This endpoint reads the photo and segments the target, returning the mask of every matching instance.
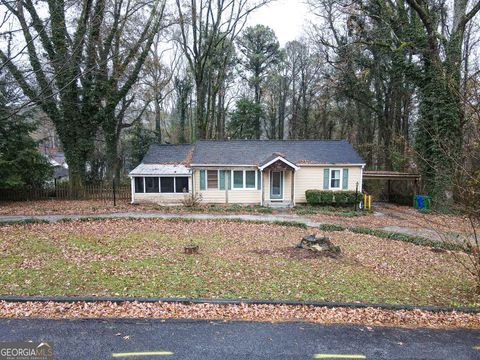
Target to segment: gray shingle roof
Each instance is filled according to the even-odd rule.
[[[298,165],[305,164],[364,164],[365,162],[355,150],[351,144],[343,140],[243,140],[211,141],[203,140],[196,143],[191,163],[195,165],[209,164],[213,165],[217,164],[234,165],[253,165],[257,166],[264,163],[269,159],[274,158],[276,154],[280,154],[288,160]]]
[[[308,164],[364,164],[365,162],[349,143],[343,140],[228,140],[222,141],[200,140],[194,145],[152,145],[143,160],[144,164],[227,165],[246,165],[259,166],[277,157],[281,156],[297,165]]]
[[[190,144],[173,145],[167,144],[157,145],[159,144],[155,144],[150,146],[150,147],[142,162],[142,163],[147,164],[188,164],[191,159],[191,151],[193,150],[194,146]]]

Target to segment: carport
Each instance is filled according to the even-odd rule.
[[[387,193],[388,201],[390,201],[391,195],[391,185],[392,181],[404,181],[413,183],[413,189],[414,195],[417,195],[419,191],[419,187],[421,178],[420,174],[416,173],[412,173],[389,171],[363,171],[363,180],[382,180],[387,181]]]

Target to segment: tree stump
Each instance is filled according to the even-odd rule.
[[[198,254],[199,250],[199,246],[197,245],[192,244],[184,247],[184,253],[187,254]]]
[[[316,253],[323,254],[327,256],[336,257],[340,255],[341,251],[340,247],[333,245],[328,236],[318,236],[315,234],[303,237],[300,243],[296,245],[297,248],[310,250]]]

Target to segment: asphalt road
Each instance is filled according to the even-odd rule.
[[[226,360],[241,359],[255,360],[288,359],[288,360],[321,358],[326,359],[450,359],[454,360],[473,359],[480,359],[480,330],[451,330],[411,329],[341,325],[325,325],[302,323],[269,323],[169,320],[128,320],[124,319],[104,320],[53,320],[31,319],[0,319],[0,341],[22,341],[26,340],[54,342],[54,359],[164,359]]]

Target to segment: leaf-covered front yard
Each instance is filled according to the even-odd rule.
[[[454,261],[454,257],[450,252],[437,253],[426,247],[345,231],[326,233],[341,248],[344,256],[338,259],[315,256],[307,251],[293,248],[302,236],[316,231],[276,225],[219,221],[185,221],[116,219],[99,221],[76,221],[47,224],[11,225],[1,227],[0,250],[0,294],[45,295],[113,295],[129,296],[251,298],[350,301],[444,305],[479,305],[480,301],[473,293],[473,282]],[[191,242],[200,244],[200,255],[183,255],[183,247]]]

